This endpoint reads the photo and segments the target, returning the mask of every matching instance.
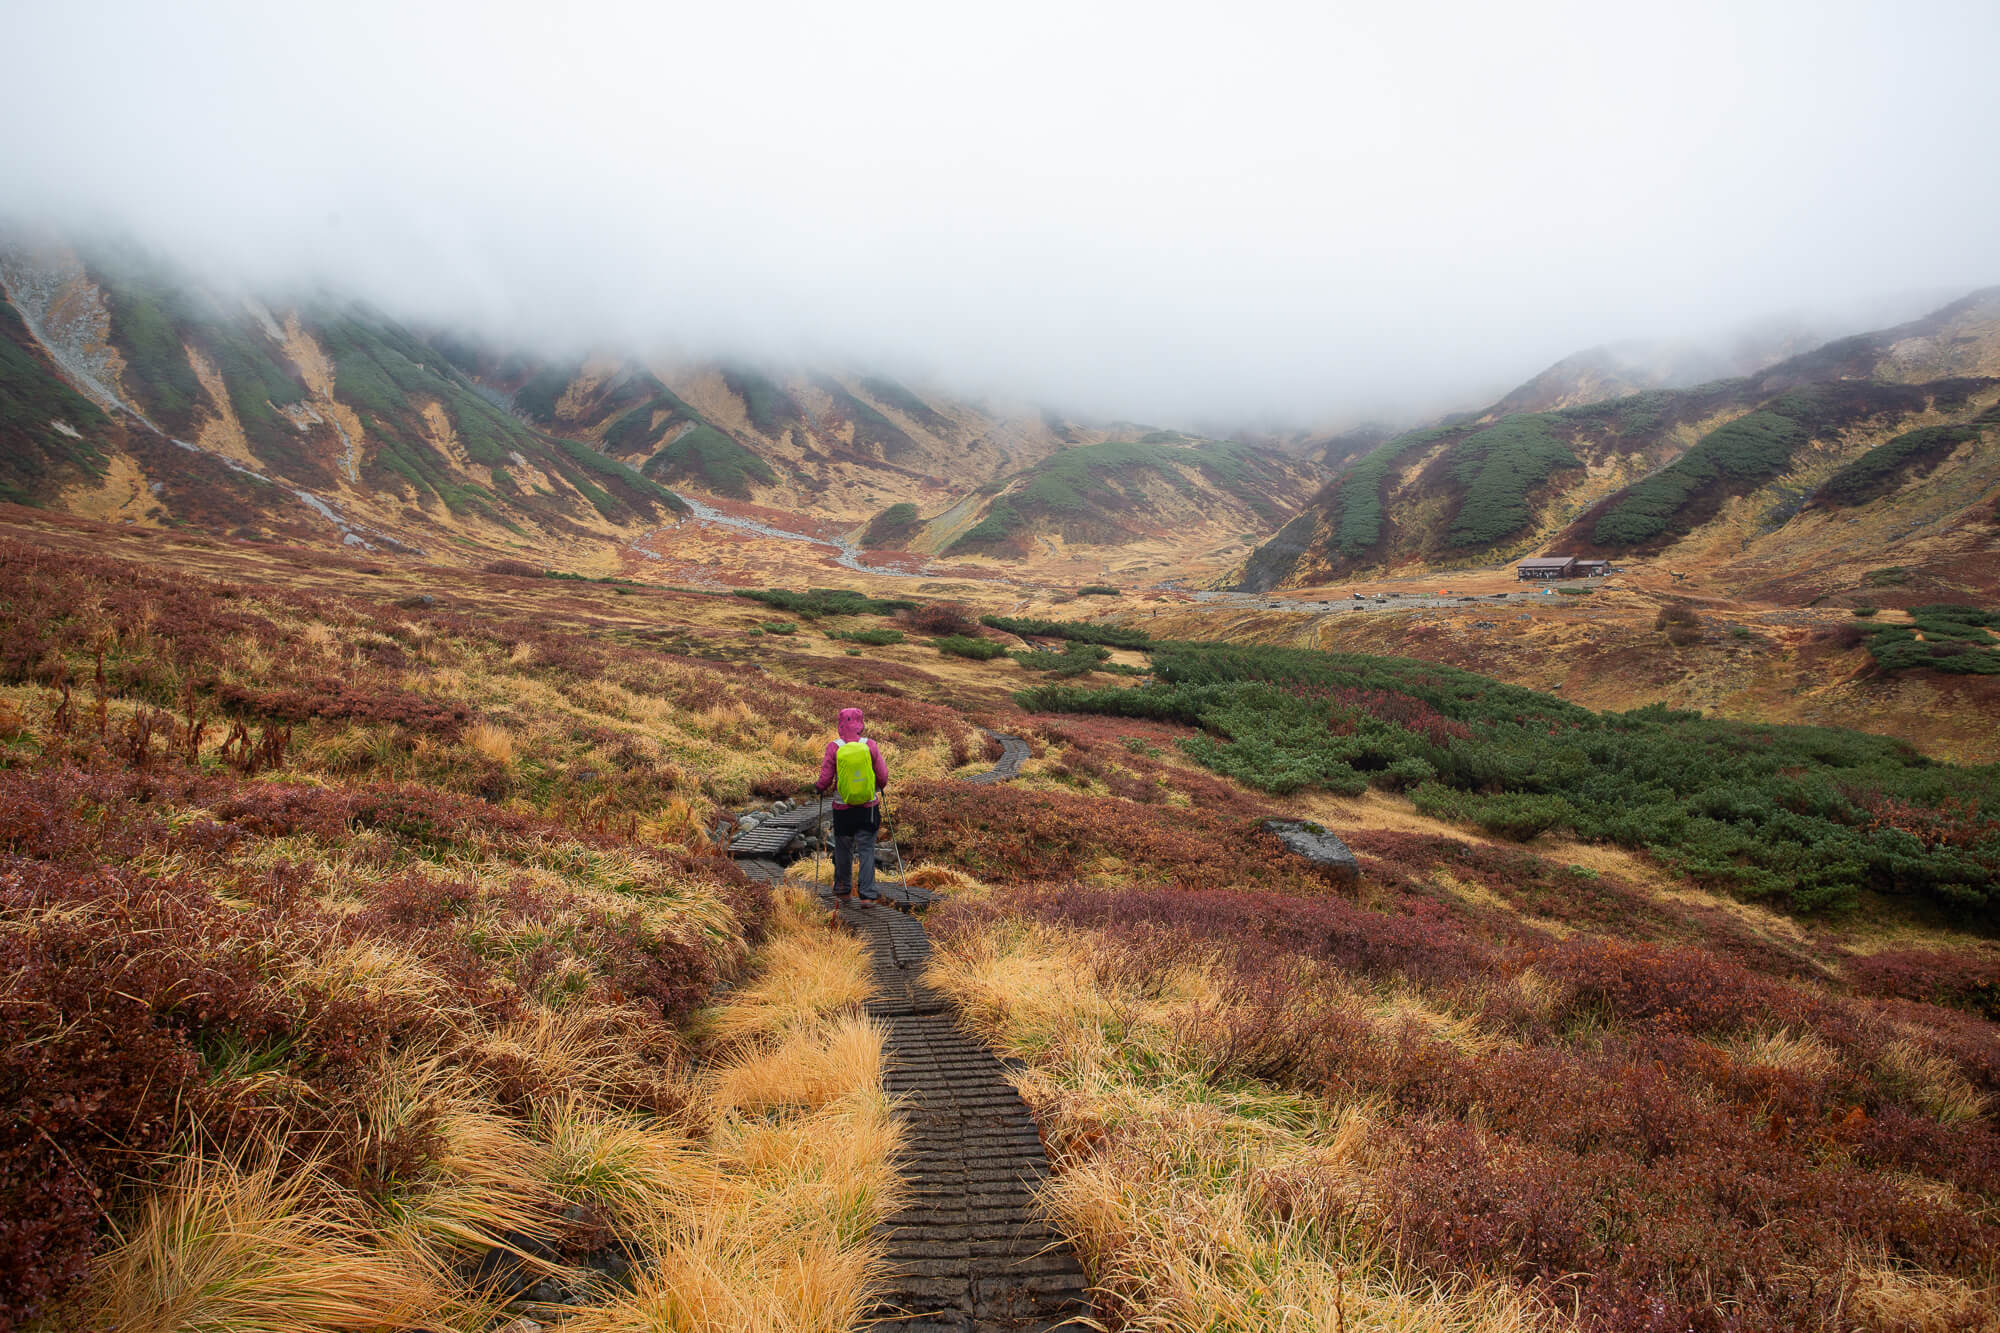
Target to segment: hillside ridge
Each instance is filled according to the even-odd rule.
[[[1533,412],[1490,411],[1395,437],[1355,461],[1323,487],[1305,511],[1249,557],[1234,581],[1246,590],[1310,586],[1368,573],[1411,574],[1491,565],[1545,550],[1761,567],[1757,577],[1768,582],[1773,562],[1793,562],[1801,574],[1815,562],[1800,534],[1826,527],[1821,488],[1833,484],[1845,524],[1858,525],[1879,545],[1877,565],[1904,563],[1900,551],[1918,539],[1932,544],[1912,560],[1956,566],[1991,547],[1996,458],[1993,408],[2000,399],[2000,288],[1988,288],[1893,328],[1842,338],[1772,364],[1753,375]],[[1876,455],[1869,492],[1834,476],[1895,441],[1907,465]],[[1953,448],[1938,434],[1907,441],[1913,431],[1949,427]]]

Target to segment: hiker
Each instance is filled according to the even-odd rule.
[[[865,719],[861,708],[842,708],[837,719],[838,740],[827,743],[815,788],[823,795],[833,791],[833,895],[836,903],[849,902],[852,890],[858,890],[859,905],[870,905],[880,900],[875,887],[875,839],[881,823],[880,793],[889,785],[886,765],[875,741],[864,737]],[[858,874],[852,864],[859,853]]]

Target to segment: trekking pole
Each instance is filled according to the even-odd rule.
[[[915,903],[911,900],[906,871],[898,842],[889,820],[889,802],[885,791],[882,797],[883,822],[884,828],[887,833],[886,841],[895,858],[898,886],[902,893],[902,901],[895,904],[899,909],[908,912],[914,910]]]
[[[816,892],[820,883],[820,859],[824,849],[825,838],[824,821],[824,813],[825,797],[824,793],[818,793],[815,826],[815,843],[814,884]]]

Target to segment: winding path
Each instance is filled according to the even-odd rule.
[[[865,1009],[887,1027],[885,1086],[902,1100],[907,1146],[901,1165],[910,1202],[886,1223],[883,1238],[892,1273],[870,1316],[870,1327],[907,1333],[1020,1333],[1087,1329],[1080,1319],[1089,1313],[1087,1279],[1074,1253],[1050,1223],[1035,1194],[1051,1170],[1035,1121],[1009,1079],[1006,1065],[956,1025],[950,1003],[921,980],[932,948],[920,920],[904,911],[848,907],[838,909],[839,917],[872,947],[875,987]],[[1019,738],[988,732],[1004,749],[994,768],[964,780],[985,784],[1013,779],[1029,749]]]

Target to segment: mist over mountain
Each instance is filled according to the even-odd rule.
[[[9,17],[15,103],[44,112],[0,144],[0,198],[19,221],[120,234],[280,305],[323,291],[365,300],[412,326],[461,327],[553,357],[593,352],[852,369],[1046,404],[1071,417],[1133,420],[1216,433],[1216,422],[1271,421],[1292,428],[1417,419],[1481,401],[1583,347],[1710,336],[1774,312],[1973,287],[2000,277],[1993,174],[1968,170],[1962,147],[1996,128],[1995,95],[1978,56],[2000,33],[1992,6],[1679,7],[1669,23],[1558,3],[1484,10],[1251,5],[1223,24],[1195,10],[1031,4],[976,18],[897,4],[841,11],[754,5],[702,13],[589,5],[555,21],[537,9],[361,6],[326,15],[103,3],[23,9]],[[1673,79],[1632,78],[1637,52]]]
[[[1567,359],[1485,410],[1391,437],[1347,461],[1307,508],[1249,558],[1242,577],[1245,588],[1332,583],[1361,575],[1483,569],[1542,550],[1659,560],[1676,568],[1727,571],[1730,583],[1787,601],[1858,590],[1872,571],[1895,567],[1901,585],[1920,572],[1929,594],[1959,598],[1993,596],[2000,441],[2000,288],[1988,288],[1897,326],[1837,339],[1741,373],[1668,388],[1678,376],[1723,368],[1682,348],[1599,349]]]

